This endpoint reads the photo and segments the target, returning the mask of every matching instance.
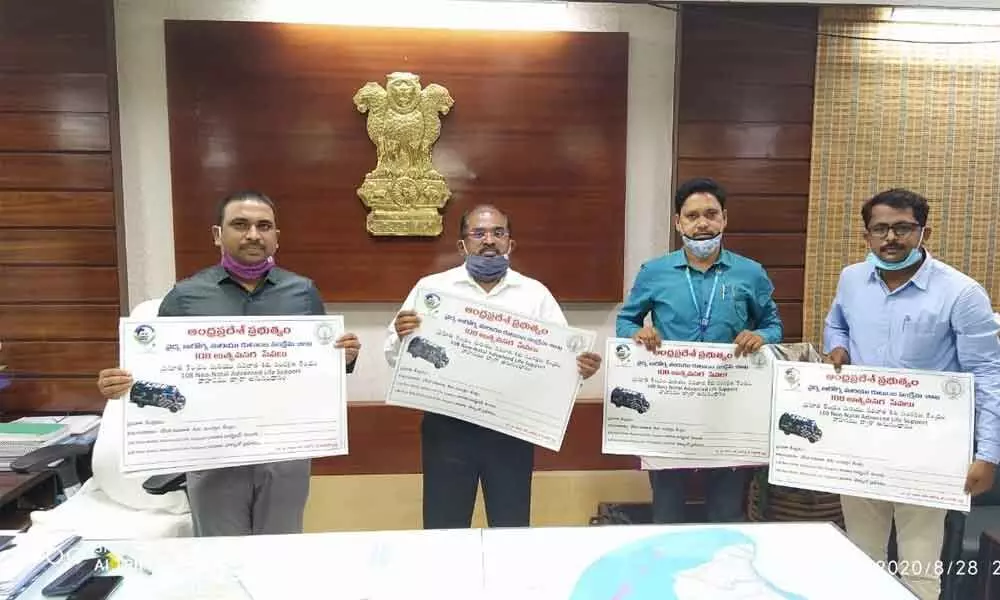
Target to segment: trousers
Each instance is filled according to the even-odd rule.
[[[751,476],[751,469],[743,468],[713,468],[699,470],[705,475],[706,517],[708,522],[715,523],[736,522],[745,521],[746,488]],[[693,472],[685,469],[649,470],[649,477],[652,493],[653,521],[658,524],[687,523],[693,520],[686,510],[685,495],[686,484]]]
[[[291,461],[216,469],[187,473],[187,490],[191,509],[195,537],[260,535],[302,533],[304,508],[309,492],[311,460]]]
[[[429,529],[469,528],[471,524],[478,488],[481,481],[489,527],[528,527],[530,522],[531,489],[534,458],[534,444],[466,422],[441,415],[425,413],[421,425],[423,488],[423,528]]]
[[[942,585],[938,571],[944,537],[946,511],[938,509],[843,495],[840,500],[848,537],[872,559],[886,566],[895,575],[899,575],[921,600],[938,600]],[[888,543],[893,521],[896,527],[896,536],[899,559],[896,564],[887,564]]]

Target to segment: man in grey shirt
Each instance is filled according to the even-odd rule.
[[[212,227],[215,243],[221,250],[221,261],[180,282],[163,298],[159,310],[159,317],[302,315],[324,315],[325,310],[320,294],[311,280],[276,266],[273,256],[278,246],[274,202],[259,192],[240,192],[227,197],[220,203],[218,224]],[[275,463],[223,468],[187,473],[187,486],[196,536],[225,536],[302,533],[304,507],[308,494],[311,461],[307,459]],[[99,375],[98,386],[105,398],[116,398],[127,392],[132,383],[131,375],[122,369],[105,369]],[[348,373],[352,372],[361,346],[356,335],[347,333],[337,340],[336,346],[344,349]]]

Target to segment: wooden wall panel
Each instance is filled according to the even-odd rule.
[[[782,95],[776,97],[771,84],[743,84],[722,80],[701,82],[700,94],[680,94],[678,112],[692,121],[743,123],[768,123],[779,122],[791,124],[812,124],[813,85],[794,85],[782,86]]]
[[[111,266],[116,265],[116,245],[115,232],[110,230],[63,229],[58,230],[7,230],[0,239],[0,253],[5,264],[33,264]]]
[[[817,7],[785,6],[778,7],[683,4],[682,9],[676,176],[678,181],[705,175],[719,180],[729,193],[726,247],[763,263],[775,285],[775,296],[784,324],[786,341],[800,341],[802,333],[802,305],[810,171],[812,110],[818,12]]]
[[[2,392],[3,407],[6,414],[13,415],[26,413],[100,412],[103,402],[95,400],[95,396],[100,397],[96,384],[96,376],[87,377],[77,376],[53,377],[30,377],[20,376],[12,379],[10,386]]]
[[[12,150],[31,151],[68,151],[97,152],[110,150],[108,114],[58,113],[13,113],[0,113],[0,151]]]
[[[727,248],[758,261],[767,268],[774,267],[803,267],[806,238],[806,233],[734,233],[725,235],[725,244]]]
[[[701,51],[695,59],[683,61],[681,69],[681,79],[707,78],[738,83],[810,85],[813,81],[814,61],[810,61],[809,56],[796,53],[775,52],[765,49],[743,49],[722,45]]]
[[[116,148],[115,63],[113,49],[113,9],[111,0],[0,0],[0,341],[0,363],[5,364],[13,383],[0,393],[0,410],[7,414],[25,411],[101,410],[103,402],[93,382],[98,369],[117,364],[117,320],[121,311],[116,193],[120,191],[115,172]]]
[[[801,300],[790,302],[777,302],[779,313],[783,323],[784,335],[785,341],[797,341],[801,339],[803,327],[802,319],[803,313],[803,308]]]
[[[109,77],[102,73],[52,73],[40,74],[6,73],[0,72],[0,111],[29,111],[73,113],[106,113],[109,109]]]
[[[800,233],[806,230],[808,221],[808,208],[807,197],[785,196],[768,197],[764,196],[742,196],[737,195],[728,197],[726,208],[728,217],[727,231],[733,233]],[[767,219],[762,219],[760,215],[767,215]]]
[[[400,302],[419,277],[458,263],[455,245],[460,214],[476,203],[494,203],[510,214],[518,247],[511,258],[515,267],[545,282],[560,301],[621,301],[623,284],[628,35],[616,33],[510,32],[388,29],[253,23],[172,21],[165,24],[175,246],[178,276],[185,276],[217,260],[217,251],[207,241],[217,199],[236,188],[257,188],[277,199],[282,241],[278,259],[281,265],[314,278],[327,301]],[[375,148],[367,136],[366,117],[354,108],[352,95],[369,80],[384,85],[387,73],[400,70],[416,72],[424,85],[436,82],[448,88],[455,100],[434,150],[435,163],[454,194],[444,209],[444,233],[438,238],[373,239],[365,230],[366,210],[355,191],[375,164]]]
[[[804,293],[803,271],[799,268],[791,267],[777,267],[768,269],[768,274],[774,284],[775,290],[774,297],[777,302],[788,301],[802,301]]]
[[[20,376],[78,375],[94,378],[98,370],[116,365],[118,342],[38,341],[40,342],[9,342],[4,344],[5,360],[18,366],[18,371]]]
[[[769,159],[809,159],[811,147],[811,128],[804,124],[742,123],[735,124],[711,122],[681,123],[678,130],[678,146],[682,151],[682,158],[699,158],[706,159],[719,158],[721,149],[729,155],[724,158],[757,158],[763,156]]]
[[[0,155],[0,188],[16,190],[43,189],[78,190],[109,190],[112,186],[111,154],[37,153],[10,153]]]
[[[69,192],[47,191],[43,192],[17,191],[0,191],[0,227],[68,227],[111,228],[115,226],[114,216],[115,202],[112,192]]]
[[[677,177],[682,181],[691,177],[702,176],[712,177],[728,183],[726,190],[732,194],[763,196],[763,195],[778,196],[801,195],[804,186],[807,191],[810,175],[809,160],[772,160],[761,157],[744,159],[727,158],[709,159],[699,159],[679,158],[677,162]],[[719,153],[730,154],[728,150],[720,150]]]
[[[4,303],[50,303],[83,302],[102,304],[113,304],[119,300],[119,280],[117,267],[45,266],[13,266],[5,265],[0,267],[0,296]]]
[[[0,330],[4,335],[4,342],[11,340],[22,340],[26,341],[39,340],[74,340],[83,341],[106,340],[117,340],[118,319],[121,313],[117,305],[103,304],[77,304],[73,303],[42,305],[0,304]],[[8,367],[15,376],[18,371],[18,364],[10,363]]]

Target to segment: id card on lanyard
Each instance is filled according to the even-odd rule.
[[[720,270],[717,267],[707,305],[704,310],[704,312],[697,298],[690,273],[690,266],[685,271],[692,299],[698,314],[699,339],[703,341],[710,323],[711,314],[720,274]]]

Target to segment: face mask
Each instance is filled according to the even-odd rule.
[[[465,265],[470,275],[477,281],[486,282],[492,282],[501,279],[506,273],[509,267],[509,258],[505,255],[486,256],[476,255],[467,255]]]
[[[487,283],[499,280],[505,275],[509,267],[509,254],[490,256],[485,256],[466,253],[465,265],[468,272],[474,280]],[[463,241],[463,250],[466,250]]]
[[[683,242],[685,247],[696,257],[702,259],[707,259],[720,248],[722,235],[721,233],[712,238],[699,240],[683,236]]]
[[[255,281],[265,276],[275,264],[274,256],[271,256],[264,260],[257,263],[248,265],[237,261],[230,255],[224,251],[222,253],[221,266],[225,268],[230,274],[244,281]]]
[[[921,260],[923,256],[921,249],[923,234],[922,229],[917,246],[911,249],[907,256],[902,261],[896,262],[887,262],[877,256],[874,252],[869,251],[865,261],[879,269],[889,271],[896,271],[903,270],[912,266]]]

